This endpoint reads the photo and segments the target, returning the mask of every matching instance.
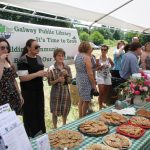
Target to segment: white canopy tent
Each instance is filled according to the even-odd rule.
[[[7,6],[10,5],[22,8],[24,8],[32,10],[35,12],[42,12],[48,14],[65,17],[73,19],[81,20],[91,22],[91,23],[97,20],[118,7],[129,1],[130,0],[91,0],[93,1],[87,0],[35,0],[0,0],[0,2],[6,4]],[[150,23],[149,19],[150,13],[150,9],[148,8],[150,5],[150,1],[148,0],[131,0],[131,2],[114,12],[110,15],[105,17],[99,21],[97,23],[112,27],[114,27],[122,29],[131,30],[141,32],[146,31],[144,32],[150,33]],[[36,13],[33,14],[36,15]]]

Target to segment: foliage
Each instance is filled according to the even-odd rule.
[[[129,78],[126,82],[120,85],[121,88],[123,93],[123,97],[126,98],[128,96],[132,98],[133,98],[137,95],[141,96],[141,100],[142,98],[143,100],[147,97],[150,92],[150,80],[146,74],[142,72],[141,73],[140,77],[133,77]],[[128,92],[129,94],[129,95],[127,94]]]
[[[150,34],[145,35],[141,34],[139,37],[141,44],[143,45],[148,42],[150,41]]]
[[[115,40],[119,40],[122,39],[123,41],[124,37],[124,33],[120,30],[115,30],[113,36],[113,37]]]
[[[110,47],[116,47],[118,41],[114,40],[111,40],[107,39],[109,40],[104,40],[104,44],[108,45]]]
[[[81,41],[89,41],[89,34],[83,31],[81,32],[80,32],[79,36]]]
[[[52,20],[45,19],[41,17],[42,18],[37,18],[36,16],[32,16],[34,17],[18,14],[14,14],[10,12],[1,12],[0,14],[0,18],[3,19],[15,21],[24,22],[36,24],[45,25],[55,26],[66,27],[72,27],[72,24],[67,22],[56,21]],[[14,9],[16,12],[17,7],[16,9]]]
[[[132,38],[136,36],[139,37],[139,34],[134,32],[127,32],[125,35],[125,40],[129,43],[131,43],[132,42]]]
[[[90,36],[90,39],[94,44],[99,45],[103,43],[104,41],[104,36],[100,33],[98,31],[94,31]]]

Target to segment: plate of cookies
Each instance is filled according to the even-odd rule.
[[[110,135],[105,135],[107,136],[103,137],[103,142],[104,144],[113,148],[118,148],[116,149],[122,150],[127,149],[131,147],[132,143],[130,139],[122,135],[118,134],[108,134]]]
[[[109,125],[119,125],[124,123],[127,122],[127,118],[124,116],[120,114],[113,112],[105,112],[101,113],[101,114],[99,119]]]
[[[70,149],[80,146],[80,145],[83,140],[83,136],[80,132],[69,130],[60,130],[53,133],[50,133],[48,134],[49,138],[50,144],[55,150],[60,149],[58,150],[63,149],[65,148]]]
[[[107,125],[103,122],[98,120],[88,120],[90,121],[85,121],[85,122],[79,125],[78,130],[83,134],[87,136],[95,136],[95,137],[106,134],[107,132],[108,134],[109,129]]]

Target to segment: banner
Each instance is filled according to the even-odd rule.
[[[59,27],[46,26],[33,24],[17,22],[5,20],[0,19],[0,37],[3,37],[7,39],[10,44],[11,48],[11,58],[13,63],[17,63],[18,60],[24,47],[27,40],[32,38],[33,39],[37,40],[40,46],[41,46],[39,55],[40,55],[45,66],[45,67],[49,67],[50,65],[54,63],[53,55],[53,51],[57,48],[63,48],[66,53],[65,63],[68,64],[72,64],[73,62],[74,57],[77,53],[80,42],[77,31],[76,29],[65,28]]]

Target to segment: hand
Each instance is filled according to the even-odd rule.
[[[59,82],[64,83],[65,81],[64,77],[62,76],[61,76],[56,80]]]
[[[37,77],[43,77],[47,75],[47,72],[43,71],[45,70],[41,70],[37,72],[36,71]]]
[[[0,56],[0,60],[1,62],[5,62],[6,58],[8,58],[8,54],[9,56],[8,52],[7,54],[3,54]]]

